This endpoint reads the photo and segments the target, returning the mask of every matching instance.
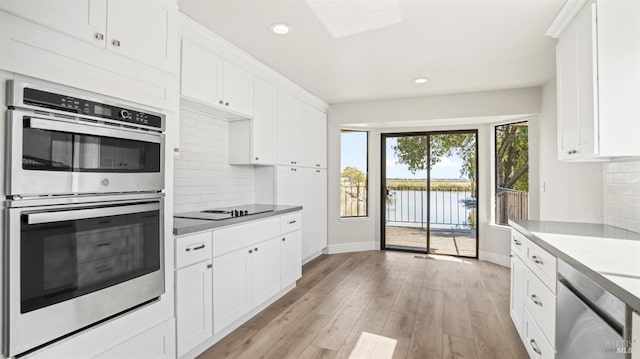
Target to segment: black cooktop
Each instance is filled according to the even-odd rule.
[[[247,205],[228,207],[224,208],[210,209],[202,211],[177,214],[173,217],[180,218],[197,219],[218,221],[240,217],[249,216],[261,213],[270,212],[274,211],[275,207],[276,206],[263,204],[250,204],[252,205]]]

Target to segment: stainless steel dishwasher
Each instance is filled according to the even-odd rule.
[[[585,359],[630,358],[627,341],[630,330],[629,320],[630,312],[624,303],[573,267],[559,259],[558,264],[557,310],[556,319],[557,359],[573,359],[578,358]]]

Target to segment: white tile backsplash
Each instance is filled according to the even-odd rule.
[[[606,213],[606,222],[607,224],[637,232],[640,232],[640,161],[625,161],[608,163],[604,165],[604,185]]]
[[[221,207],[253,203],[255,198],[254,187],[255,178],[254,169],[248,166],[232,166],[228,164],[228,154],[229,148],[228,137],[229,129],[228,122],[207,115],[186,110],[180,110],[180,154],[174,160],[174,184],[175,196],[174,213],[179,213]]]

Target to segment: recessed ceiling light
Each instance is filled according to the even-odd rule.
[[[426,78],[417,78],[413,81],[417,84],[424,84],[428,82],[428,79]]]
[[[277,23],[279,24],[273,24],[271,27],[271,31],[276,34],[281,35],[285,35],[291,32],[292,30],[291,26],[281,23]]]

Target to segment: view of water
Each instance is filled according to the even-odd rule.
[[[471,191],[462,191],[432,191],[430,197],[430,222],[433,224],[455,225],[461,228],[468,228],[470,224],[470,214],[475,215],[475,201],[472,197]],[[408,222],[421,224],[427,222],[427,192],[416,190],[394,190],[390,189],[388,198],[386,204],[387,222]],[[470,206],[465,206],[466,202]]]

